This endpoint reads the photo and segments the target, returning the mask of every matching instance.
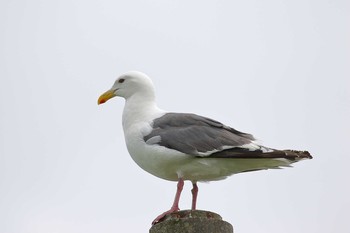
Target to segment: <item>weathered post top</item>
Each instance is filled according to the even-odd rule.
[[[207,211],[199,210],[183,210],[165,216],[164,220],[158,223],[151,227],[149,233],[233,233],[233,228],[231,224],[227,222],[222,220],[221,216],[215,213]]]

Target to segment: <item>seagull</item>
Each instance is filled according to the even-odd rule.
[[[197,182],[203,182],[221,180],[238,173],[261,170],[288,167],[293,163],[306,159],[313,158],[308,151],[279,150],[266,147],[257,143],[255,138],[250,134],[239,131],[215,120],[191,113],[177,113],[164,111],[157,107],[155,95],[155,89],[151,79],[146,74],[136,71],[130,71],[117,78],[112,87],[98,98],[98,104],[102,104],[115,96],[124,97],[125,103],[122,118],[122,123],[126,145],[129,153],[134,161],[145,171],[159,178],[177,182],[176,194],[171,208],[158,216],[152,223],[153,225],[163,220],[166,215],[180,210],[179,205],[180,196],[184,185],[184,181],[192,181],[192,210],[196,209],[198,189]]]

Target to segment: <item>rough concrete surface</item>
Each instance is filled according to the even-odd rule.
[[[183,210],[165,216],[163,220],[151,227],[149,233],[233,233],[233,228],[231,224],[227,222],[222,220],[221,216],[215,213],[207,211],[199,210],[193,210],[195,211],[187,210]]]

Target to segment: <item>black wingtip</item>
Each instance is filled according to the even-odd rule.
[[[287,157],[288,155],[293,156],[298,159],[312,159],[313,157],[308,151],[304,151],[290,150],[284,150],[285,154],[286,152]]]

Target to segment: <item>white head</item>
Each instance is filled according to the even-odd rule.
[[[150,78],[145,74],[141,72],[135,71],[131,71],[122,75],[116,80],[111,89],[107,91],[100,96],[98,100],[98,104],[101,104],[116,96],[119,96],[127,99],[135,95],[140,95],[144,98],[150,98],[154,99],[154,87],[152,82]]]

